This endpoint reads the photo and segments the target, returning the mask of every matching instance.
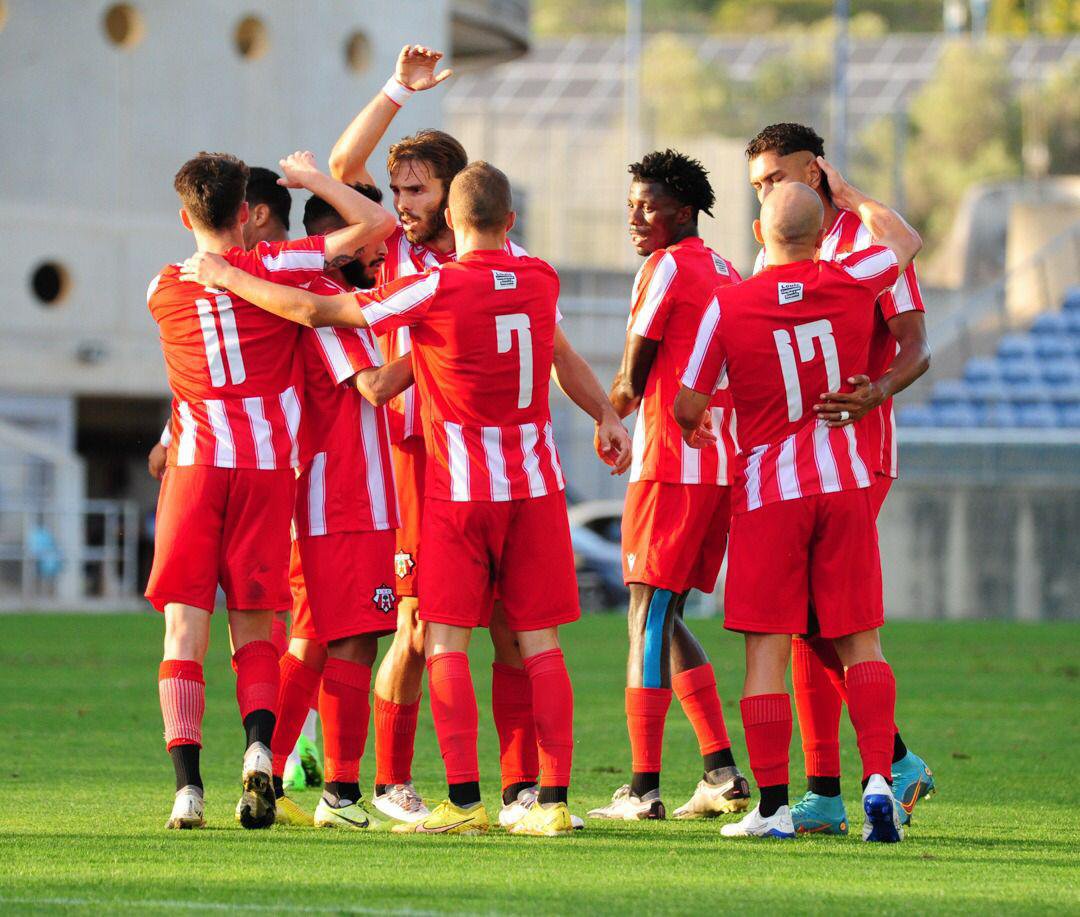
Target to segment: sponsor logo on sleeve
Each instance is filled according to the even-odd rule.
[[[778,284],[778,300],[781,305],[789,304],[803,300],[803,295],[804,285],[800,282],[782,282]]]
[[[727,263],[720,256],[715,253],[712,253],[712,259],[717,273],[727,277],[731,276]]]
[[[493,270],[494,284],[495,291],[508,290],[512,290],[517,288],[517,281],[515,272]]]

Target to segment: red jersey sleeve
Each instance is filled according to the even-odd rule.
[[[325,242],[322,235],[282,242],[260,242],[251,250],[244,252],[236,250],[225,255],[231,264],[261,278],[280,284],[297,287],[303,286],[322,276],[325,269]]]
[[[718,297],[714,296],[702,317],[698,329],[693,350],[682,378],[682,384],[700,393],[714,395],[719,389],[726,373],[727,356],[719,330],[721,310]]]
[[[865,249],[847,255],[838,261],[841,269],[862,286],[871,291],[876,299],[895,285],[899,276],[897,258],[890,248],[878,245],[871,245]]]
[[[884,318],[888,320],[902,313],[912,311],[924,312],[925,310],[918,281],[914,262],[911,262],[897,280],[892,289],[882,295],[878,302],[879,307]]]
[[[433,302],[441,276],[437,269],[426,273],[401,278],[390,283],[367,291],[358,291],[354,294],[371,331],[377,335],[382,335],[394,329],[417,324],[421,321]]]
[[[317,350],[330,377],[336,385],[352,378],[358,372],[383,365],[377,345],[369,332],[363,329],[321,327],[310,330],[315,336],[318,346]]]
[[[660,340],[663,336],[664,328],[672,307],[672,299],[666,295],[677,273],[675,258],[668,251],[658,251],[651,254],[639,270],[634,283],[628,327],[633,333],[652,340]]]

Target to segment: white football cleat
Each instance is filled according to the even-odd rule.
[[[243,827],[248,829],[267,828],[273,825],[276,814],[276,803],[272,775],[272,756],[270,750],[262,742],[254,742],[248,748],[244,757],[242,772],[242,783],[243,791],[236,810],[236,817]]]
[[[394,822],[407,824],[422,821],[431,814],[411,781],[403,784],[388,785],[383,794],[375,795],[372,799],[372,805],[383,815]]]
[[[606,806],[594,809],[586,813],[592,818],[622,820],[649,820],[666,818],[666,809],[660,797],[659,789],[652,790],[639,797],[630,794],[630,785],[623,785],[613,794],[611,803]]]
[[[205,826],[204,811],[204,798],[202,789],[192,785],[187,785],[176,792],[174,803],[170,817],[166,824],[166,829],[184,829],[201,828]]]
[[[721,835],[727,837],[756,837],[786,839],[794,839],[796,835],[789,806],[783,805],[770,817],[762,817],[757,806],[738,822],[726,824],[721,827]]]
[[[903,831],[900,810],[892,792],[892,788],[881,774],[872,774],[869,779],[863,793],[863,807],[866,815],[862,835],[864,841],[872,842],[895,843],[903,840]]]
[[[715,782],[703,779],[699,782],[691,799],[673,813],[675,818],[680,819],[707,818],[725,814],[744,812],[749,808],[750,794],[748,780],[734,767],[725,767],[710,773]]]
[[[503,805],[500,811],[498,819],[499,825],[507,830],[511,829],[522,820],[533,806],[537,803],[539,792],[539,785],[534,785],[520,790],[517,797],[512,803]],[[581,831],[584,827],[584,822],[579,816],[571,814],[571,821],[573,829]]]

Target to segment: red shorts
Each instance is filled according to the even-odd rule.
[[[883,620],[882,579],[873,501],[868,488],[776,502],[732,516],[725,600],[725,628],[752,633],[804,634],[810,632],[809,609],[812,600],[821,637],[831,639],[882,626]]]
[[[488,626],[496,588],[503,604],[508,625],[512,631],[536,630],[572,622],[580,617],[576,575],[564,493],[558,492],[541,497],[503,502],[455,502],[428,498],[422,520],[426,563],[420,578],[420,619],[464,627]]]
[[[680,594],[694,588],[706,593],[712,593],[723,561],[727,540],[730,515],[730,487],[711,484],[682,484],[652,481],[638,481],[628,485],[622,521],[623,574],[625,583],[643,583]]]
[[[874,513],[875,519],[879,516],[883,505],[890,490],[894,479],[887,475],[878,473],[875,478],[869,489]]]
[[[270,470],[224,468],[198,465],[167,467],[160,489],[156,518],[154,558],[145,596],[159,612],[168,603],[181,603],[212,611],[219,583],[224,591],[229,610],[285,610],[290,607],[289,580],[289,534],[295,489],[295,472],[290,468]]]
[[[363,634],[384,635],[395,631],[397,598],[393,588],[393,557],[395,538],[393,530],[337,533],[318,536],[304,536],[293,543],[290,576],[293,600],[291,636],[323,643]]]
[[[394,446],[392,452],[400,518],[400,523],[397,533],[394,563],[396,578],[396,591],[399,596],[417,596],[416,580],[425,487],[426,465],[426,451],[423,437],[413,436]]]

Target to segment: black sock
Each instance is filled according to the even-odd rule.
[[[328,781],[324,785],[324,791],[326,795],[333,797],[338,801],[345,800],[351,802],[358,802],[362,796],[357,782]]]
[[[251,712],[244,718],[243,722],[248,748],[255,742],[261,742],[269,748],[275,725],[275,714],[269,710],[259,709]]]
[[[892,763],[898,762],[907,755],[908,750],[899,732],[897,730],[894,734],[894,745]]]
[[[285,795],[283,785],[283,778],[280,776],[274,775],[272,779],[276,799],[280,799]]]
[[[509,785],[502,790],[502,801],[504,805],[511,805],[517,798],[519,793],[523,790],[535,785],[535,781],[528,781],[524,782],[520,782]]]
[[[767,817],[774,815],[780,807],[789,804],[788,784],[760,787],[759,815]]]
[[[539,804],[567,803],[568,798],[568,787],[562,786],[541,786],[539,791],[538,800]]]
[[[719,768],[735,766],[735,761],[729,746],[729,748],[707,754],[703,756],[703,766],[706,778],[710,772]]]
[[[832,797],[836,797],[841,796],[840,777],[833,777],[809,775],[807,779],[807,787],[809,791],[821,796]]]
[[[451,802],[455,805],[461,807],[468,807],[481,801],[480,786],[478,781],[469,781],[471,782],[458,783],[449,785],[449,797]]]
[[[385,784],[375,784],[374,789],[374,795],[379,796],[385,794],[387,785]]]
[[[660,784],[660,772],[633,772],[630,787],[631,796],[632,795],[640,798],[650,791],[658,789]]]
[[[193,785],[203,790],[199,764],[200,746],[193,744],[181,744],[173,747],[169,752],[175,769],[177,791],[188,785]]]

